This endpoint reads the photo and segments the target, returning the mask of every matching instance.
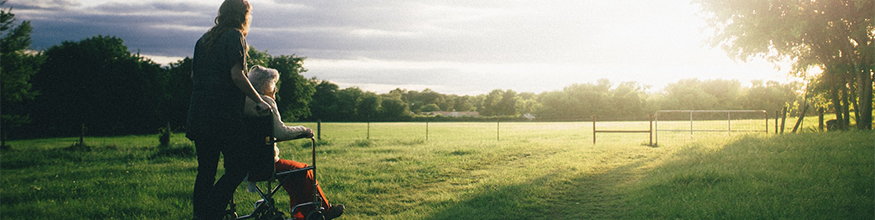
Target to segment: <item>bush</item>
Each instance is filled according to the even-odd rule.
[[[163,147],[169,147],[170,141],[170,139],[172,135],[172,131],[168,123],[168,126],[163,128],[160,128],[158,133],[159,137],[160,146]]]

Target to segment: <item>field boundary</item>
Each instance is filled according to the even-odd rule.
[[[593,144],[596,144],[596,134],[599,133],[648,133],[650,139],[648,147],[649,146],[654,146],[653,133],[653,125],[654,119],[653,115],[650,115],[649,120],[650,125],[648,126],[648,130],[598,130],[596,126],[596,116],[594,115],[592,116],[593,132]]]
[[[692,137],[694,132],[726,132],[731,134],[733,131],[738,132],[763,132],[768,133],[768,114],[766,110],[660,110],[655,112],[653,119],[655,123],[654,129],[656,131],[653,136],[655,136],[656,142],[658,144],[659,137],[658,133],[661,131],[670,132],[689,132]],[[737,129],[733,130],[732,123],[733,120],[739,120],[741,119],[737,117],[733,119],[732,114],[734,113],[762,113],[762,119],[765,123],[763,129]],[[689,129],[660,129],[659,127],[660,113],[664,114],[669,113],[674,113],[689,114],[689,119],[677,120],[672,121],[689,121]],[[725,129],[718,129],[694,128],[694,122],[725,120],[726,121],[726,125]],[[704,114],[711,114],[712,117],[715,114],[720,114],[722,113],[726,113],[726,118],[722,119],[707,118],[700,115]],[[695,116],[701,116],[698,118]]]

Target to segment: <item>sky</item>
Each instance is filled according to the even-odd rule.
[[[788,82],[789,63],[774,64],[761,59],[743,61],[730,59],[723,50],[711,47],[708,38],[714,34],[707,26],[700,8],[688,0],[546,0],[542,1],[520,0],[379,0],[359,1],[337,0],[251,0],[253,19],[247,41],[250,46],[275,56],[290,55],[306,57],[304,77],[328,80],[342,88],[355,87],[383,94],[395,88],[420,91],[427,88],[443,94],[472,95],[485,94],[495,89],[537,93],[560,90],[573,84],[595,83],[598,79],[609,79],[614,85],[633,80],[656,93],[668,84],[689,78],[738,80],[745,86],[753,80]],[[12,7],[17,20],[29,20],[34,29],[32,49],[43,50],[66,41],[77,41],[97,35],[115,36],[123,39],[130,50],[165,65],[193,54],[194,42],[211,27],[221,0],[9,0],[4,7]]]

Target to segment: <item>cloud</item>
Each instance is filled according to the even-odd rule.
[[[21,6],[28,9],[15,10],[16,18],[20,20],[30,20],[34,30],[32,37],[34,41],[32,47],[39,50],[43,50],[66,41],[76,41],[98,35],[116,36],[123,39],[130,50],[163,56],[186,56],[191,53],[195,40],[211,25],[210,21],[213,16],[211,10],[204,10],[205,6],[189,3],[164,3],[160,2],[142,3],[120,3],[111,2],[91,7],[73,7],[81,5],[71,3],[64,7],[36,7],[31,3],[11,5],[14,7]]]
[[[32,0],[28,1],[7,2],[8,6],[18,9],[48,9],[59,10],[68,9],[76,7],[81,6],[81,2],[74,0]]]
[[[777,72],[760,64],[741,64],[732,62],[721,52],[703,46],[704,35],[700,31],[705,22],[695,17],[697,9],[685,1],[644,1],[632,0],[598,1],[560,0],[536,1],[521,0],[487,1],[454,0],[436,1],[392,0],[360,1],[334,0],[250,0],[253,7],[252,30],[246,40],[251,46],[274,55],[295,55],[306,57],[307,77],[315,76],[343,85],[383,91],[399,87],[410,89],[432,88],[436,91],[457,94],[487,93],[493,89],[512,89],[522,92],[537,92],[555,90],[574,83],[585,83],[607,78],[613,82],[636,81],[654,88],[684,78],[737,78],[744,82],[751,78],[772,79]],[[73,0],[10,1],[19,20],[32,20],[34,49],[45,49],[65,41],[76,41],[96,35],[113,35],[123,39],[130,50],[165,60],[191,56],[195,41],[212,26],[219,2],[206,0],[178,2],[163,0],[146,0],[135,2],[116,0],[96,0],[83,3]]]

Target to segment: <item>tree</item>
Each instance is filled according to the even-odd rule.
[[[754,57],[764,57],[773,62],[788,58],[794,61],[793,72],[804,77],[823,78],[822,82],[826,83],[837,118],[841,118],[851,105],[855,106],[854,110],[857,115],[857,129],[872,129],[873,79],[875,72],[875,23],[875,1],[867,0],[834,0],[812,1],[797,0],[777,1],[744,0],[734,1],[711,0],[695,0],[708,15],[708,22],[715,32],[712,42],[712,46],[720,46],[733,58],[744,60]],[[809,75],[808,71],[816,66],[824,71],[818,75]],[[838,121],[840,127],[849,125]]]
[[[383,96],[381,106],[382,117],[386,119],[393,120],[408,120],[411,118],[410,111],[408,105],[399,98],[395,98]]]
[[[161,118],[172,125],[178,127],[186,125],[188,111],[190,103],[192,88],[191,72],[193,63],[191,58],[187,57],[183,59],[169,64],[159,80],[161,85],[160,88],[161,100],[160,105],[162,114]]]
[[[497,107],[497,111],[498,115],[509,116],[516,116],[518,112],[517,106],[518,107],[517,103],[519,100],[515,91],[508,89],[502,93],[501,99],[496,107]]]
[[[472,102],[472,97],[467,95],[465,96],[458,97],[454,99],[453,109],[456,111],[464,112],[465,111],[472,111],[476,109],[473,103]]]
[[[704,83],[697,79],[685,79],[677,82],[668,84],[665,88],[665,95],[662,102],[661,109],[666,110],[706,110],[717,109],[718,102],[718,98],[708,92],[704,91],[703,87]]]
[[[533,93],[520,93],[517,97],[517,102],[515,108],[517,113],[525,115],[526,114],[533,114],[540,106],[537,100],[537,96]]]
[[[33,109],[38,130],[30,133],[42,133],[49,132],[53,135],[64,135],[79,134],[82,125],[86,126],[90,134],[101,135],[112,135],[138,133],[152,133],[167,123],[161,117],[159,79],[163,69],[157,64],[138,55],[131,54],[120,38],[107,36],[96,36],[76,42],[66,41],[45,51],[46,59],[39,72],[33,78],[34,87],[43,92]]]
[[[427,104],[421,108],[421,111],[424,112],[430,112],[441,111],[441,109],[437,104],[431,103],[429,104]]]
[[[368,121],[376,119],[379,115],[378,114],[381,107],[382,100],[380,96],[373,92],[362,92],[361,95],[360,101],[356,107],[356,112],[359,119],[369,120]]]
[[[612,107],[614,110],[615,117],[619,119],[642,119],[647,114],[644,112],[645,100],[644,87],[630,81],[621,83],[610,92]]]
[[[336,104],[336,108],[333,114],[336,115],[336,119],[342,121],[359,121],[363,119],[359,115],[358,108],[362,101],[363,93],[364,93],[360,88],[356,87],[350,87],[342,90],[338,90],[336,94],[337,98]]]
[[[253,66],[257,65],[265,67],[269,67],[269,64],[272,58],[272,56],[266,51],[268,50],[263,51],[259,51],[254,47],[249,45],[247,53],[246,66],[248,68],[254,67]]]
[[[573,84],[564,88],[560,91],[543,93],[538,97],[541,105],[536,115],[540,118],[548,120],[574,120],[588,117],[595,115],[599,117],[613,117],[613,113],[609,106],[609,90],[611,86],[609,81],[605,79],[600,79],[597,84],[588,83],[586,84]]]
[[[312,114],[310,117],[311,120],[338,120],[335,114],[337,110],[337,101],[338,85],[337,85],[325,80],[319,80],[314,77],[311,81],[311,84],[315,84],[314,92],[310,106]]]
[[[795,101],[797,97],[796,92],[800,87],[798,83],[781,84],[775,81],[769,81],[765,83],[759,80],[754,80],[750,88],[746,89],[741,98],[741,105],[744,109],[773,111],[785,107],[787,103],[791,103]]]
[[[280,74],[280,78],[277,84],[278,91],[276,95],[278,108],[279,108],[283,119],[289,121],[294,121],[308,117],[312,115],[309,106],[316,91],[314,85],[300,74],[308,71],[303,66],[304,57],[298,57],[294,55],[281,55],[277,57],[271,57],[267,67],[273,68],[278,70]]]
[[[485,96],[482,102],[482,106],[478,111],[480,115],[487,116],[501,116],[500,103],[503,96],[503,91],[499,89],[495,89]]]
[[[315,89],[312,83],[301,75],[308,70],[303,67],[303,63],[306,58],[294,55],[288,55],[272,56],[266,51],[260,51],[250,46],[248,51],[247,66],[250,68],[256,65],[276,69],[280,75],[277,84],[277,89],[276,98],[277,106],[281,113],[282,119],[286,121],[296,121],[311,116],[309,105],[315,92]]]
[[[6,144],[7,137],[12,129],[19,127],[31,121],[28,109],[22,107],[22,103],[28,101],[32,100],[40,94],[39,91],[33,89],[31,81],[31,77],[39,71],[39,67],[44,61],[44,56],[39,53],[34,54],[27,51],[32,42],[31,36],[32,28],[29,21],[23,21],[17,26],[14,25],[15,19],[11,9],[0,9],[0,33],[5,33],[0,40],[0,72],[0,86],[2,97],[0,100],[0,119],[3,127],[0,148],[4,148],[8,147]],[[6,4],[3,0],[0,5]]]

